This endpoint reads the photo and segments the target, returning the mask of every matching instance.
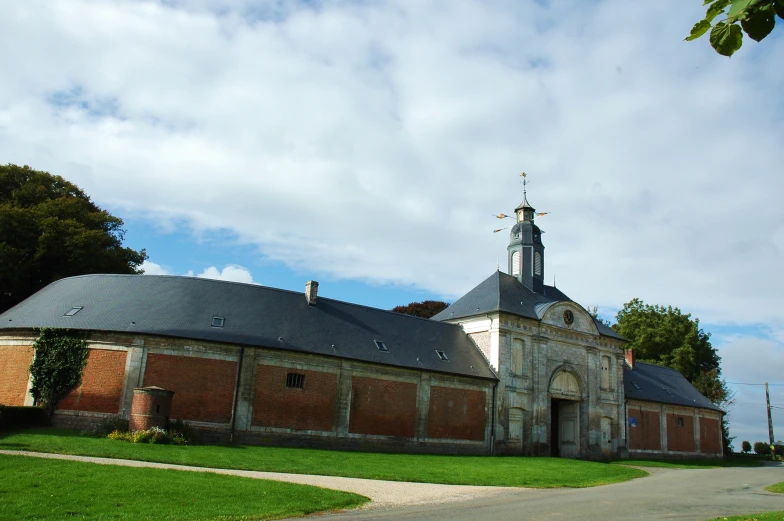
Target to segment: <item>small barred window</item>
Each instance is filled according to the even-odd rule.
[[[286,387],[289,388],[303,389],[304,385],[304,381],[305,375],[297,373],[288,373],[286,379]]]

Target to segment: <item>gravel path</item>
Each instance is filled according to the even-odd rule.
[[[0,450],[0,454],[87,462],[99,464],[179,470],[183,471],[206,472],[311,485],[326,488],[356,493],[370,498],[372,502],[365,505],[362,509],[374,509],[455,502],[498,496],[518,495],[533,489],[502,487],[451,485],[387,481],[328,476],[266,472],[209,468],[121,459],[79,456],[19,451]]]

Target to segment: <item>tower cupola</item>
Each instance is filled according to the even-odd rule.
[[[542,230],[534,223],[535,210],[528,201],[526,187],[527,183],[526,174],[523,173],[524,196],[522,201],[515,210],[517,223],[511,229],[508,250],[508,258],[509,274],[515,277],[527,288],[538,293],[544,293],[544,246],[541,239]]]

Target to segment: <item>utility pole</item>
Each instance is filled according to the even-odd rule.
[[[768,424],[769,432],[769,437],[771,450],[771,454],[774,461],[776,456],[775,453],[774,437],[772,419],[769,392],[768,382],[765,382],[766,401],[767,407]]]

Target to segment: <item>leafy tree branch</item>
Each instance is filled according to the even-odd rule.
[[[784,18],[784,0],[705,0],[703,5],[708,5],[705,18],[695,24],[685,41],[691,41],[701,37],[710,30],[709,40],[712,47],[720,54],[729,57],[742,46],[743,38],[743,32],[755,41],[759,42],[770,34],[775,27],[776,17]],[[714,20],[721,15],[727,16],[714,24]]]

